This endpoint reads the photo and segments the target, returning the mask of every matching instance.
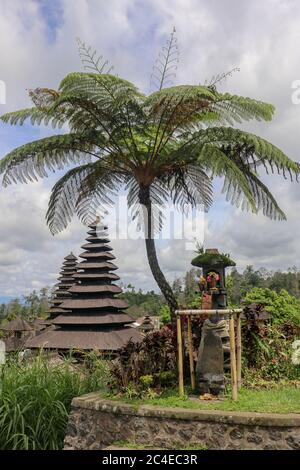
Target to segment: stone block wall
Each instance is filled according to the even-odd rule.
[[[91,450],[102,449],[117,441],[127,441],[160,448],[171,449],[197,444],[205,445],[209,449],[245,449],[276,450],[284,449],[295,450],[300,449],[300,414],[280,414],[236,412],[159,407],[145,405],[137,407],[125,403],[102,399],[97,392],[73,399],[71,412],[67,428],[65,443],[65,450]]]

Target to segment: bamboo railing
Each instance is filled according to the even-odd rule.
[[[242,309],[222,309],[210,310],[201,309],[197,310],[178,310],[175,312],[177,317],[177,333],[178,357],[179,395],[184,396],[184,381],[183,358],[183,347],[181,321],[181,317],[187,317],[188,324],[187,333],[187,343],[189,358],[189,363],[191,383],[192,390],[196,390],[196,383],[194,363],[192,337],[192,325],[191,318],[196,317],[217,315],[229,317],[230,356],[232,396],[232,399],[236,401],[238,396],[238,391],[241,385],[242,344],[241,337],[241,317]]]

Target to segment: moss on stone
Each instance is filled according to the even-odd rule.
[[[235,266],[236,264],[230,257],[228,254],[220,253],[211,253],[205,252],[197,255],[190,263],[194,266],[200,267],[207,266],[222,266],[224,267]]]

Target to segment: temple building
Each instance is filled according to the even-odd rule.
[[[115,353],[123,347],[130,340],[136,342],[141,340],[142,336],[140,331],[130,326],[135,321],[123,311],[129,306],[125,301],[115,296],[122,292],[121,288],[114,284],[120,278],[113,271],[117,270],[117,266],[112,262],[115,258],[109,245],[109,239],[106,231],[107,227],[98,227],[96,222],[89,226],[88,237],[85,241],[89,242],[81,247],[85,250],[79,257],[83,260],[76,265],[77,272],[72,275],[76,282],[69,289],[70,297],[65,299],[57,308],[63,310],[52,321],[56,329],[46,331],[40,335],[28,341],[27,347],[34,348],[40,348],[60,350],[95,350],[104,353]]]
[[[59,281],[54,292],[53,296],[50,302],[51,306],[49,310],[49,320],[52,320],[60,314],[66,311],[60,307],[63,301],[72,296],[69,290],[76,281],[73,276],[77,271],[76,267],[77,261],[76,256],[72,253],[71,253],[64,258],[63,266],[62,266],[58,280]]]
[[[34,330],[34,326],[25,320],[19,317],[15,318],[17,319],[12,320],[7,323],[0,325],[0,331],[3,331],[4,335],[4,338],[0,338],[5,342],[5,349],[6,353],[13,352],[23,351],[25,342],[28,338],[35,334]]]

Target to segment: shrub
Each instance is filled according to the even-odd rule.
[[[136,343],[130,342],[121,350],[118,358],[111,362],[110,369],[111,380],[110,385],[111,390],[129,395],[137,395],[151,392],[152,387],[159,388],[165,385],[170,386],[171,377],[176,378],[176,355],[174,346],[175,336],[173,329],[170,327],[165,327],[159,331],[148,333],[140,343]]]
[[[243,324],[242,339],[243,337],[243,354],[244,364],[248,367],[256,369],[261,377],[265,380],[295,379],[299,378],[299,371],[292,362],[292,342],[294,338],[293,331],[287,328],[287,324],[279,324],[275,322],[272,324],[258,320],[258,316],[262,309],[261,304],[252,304],[244,309],[246,320]]]
[[[16,358],[9,358],[2,370],[2,384],[0,396],[0,448],[15,450],[56,450],[62,448],[72,398],[76,396],[103,388],[107,380],[108,372],[106,363],[88,357],[89,367],[75,365],[71,357],[56,365],[52,364],[42,355],[26,363],[19,363]],[[90,366],[93,361],[94,367]]]
[[[298,300],[283,289],[279,293],[267,288],[253,288],[250,292],[246,294],[244,301],[245,306],[253,303],[261,305],[265,307],[265,310],[271,314],[273,323],[281,325],[285,323],[289,323],[296,326],[300,326],[300,304]]]
[[[166,325],[170,323],[171,321],[171,314],[169,306],[165,304],[163,305],[162,305],[159,311],[159,315],[161,323],[164,325]]]

